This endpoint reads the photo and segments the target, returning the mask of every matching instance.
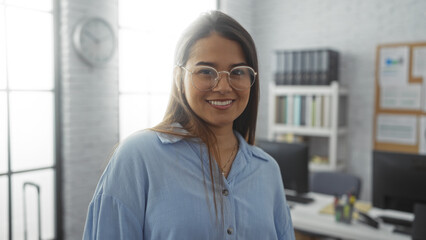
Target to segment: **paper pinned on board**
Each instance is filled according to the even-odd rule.
[[[408,85],[409,69],[409,46],[403,46],[401,47],[386,47],[380,49],[379,82],[381,86],[398,85]]]
[[[420,138],[419,147],[419,154],[426,154],[426,116],[421,116],[420,119],[420,125],[419,140]]]
[[[398,109],[417,110],[421,110],[422,88],[422,84],[411,84],[406,86],[385,86],[381,87],[380,91],[380,107],[384,109]]]
[[[417,144],[417,119],[418,119],[416,115],[408,115],[386,114],[380,114],[377,116],[376,135],[376,142],[384,142],[400,144],[413,145]]]
[[[412,72],[412,76],[415,77],[423,77],[423,81],[424,83],[426,79],[424,77],[426,74],[426,47],[424,46],[420,47],[413,47],[413,55]]]
[[[423,76],[422,91],[422,93],[423,91],[421,100],[422,102],[422,108],[423,112],[426,112],[426,72]]]

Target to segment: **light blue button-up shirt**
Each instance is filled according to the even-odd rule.
[[[223,199],[223,216],[218,203],[218,220],[215,214],[206,147],[197,140],[184,139],[148,130],[144,130],[131,136],[117,148],[99,182],[93,198],[89,206],[83,239],[122,240],[142,239],[147,240],[178,240],[182,239],[207,240],[231,239],[248,240],[291,240],[295,239],[290,213],[285,197],[283,185],[278,165],[274,159],[257,147],[249,145],[237,132],[240,146],[228,177],[224,179],[224,184],[217,192],[217,199]]]

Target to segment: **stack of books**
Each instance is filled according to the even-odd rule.
[[[276,66],[275,81],[276,85],[329,85],[331,81],[338,81],[339,57],[339,53],[336,51],[328,49],[316,49],[314,50],[308,50],[290,51],[282,50],[276,51]]]
[[[290,100],[290,96],[280,96],[276,98],[277,103],[276,104],[276,123],[281,124],[296,126],[300,126],[320,128],[325,128],[330,127],[330,96],[324,96],[318,95],[314,96],[300,95],[293,95]]]
[[[289,126],[319,128],[331,128],[331,102],[332,100],[330,95],[323,95],[321,94],[317,95],[296,94],[296,95],[276,96],[275,123]],[[346,105],[347,98],[342,97],[338,100],[342,103],[339,105],[338,126],[345,126],[347,122],[347,118],[344,109]]]

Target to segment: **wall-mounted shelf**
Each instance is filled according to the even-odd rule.
[[[338,159],[338,145],[343,144],[339,141],[339,137],[344,137],[347,132],[347,128],[343,118],[340,117],[346,114],[340,111],[339,105],[342,97],[347,97],[348,92],[347,89],[341,87],[337,81],[333,81],[330,85],[325,86],[307,85],[298,86],[290,85],[280,85],[270,84],[269,107],[269,129],[268,138],[271,140],[277,140],[281,134],[293,134],[298,136],[315,137],[325,138],[323,139],[328,142],[328,162],[319,164],[310,162],[310,170],[315,171],[327,171],[342,170],[345,165],[343,159]]]

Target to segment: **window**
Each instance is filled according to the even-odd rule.
[[[124,138],[135,131],[154,126],[162,120],[168,101],[172,80],[174,49],[177,41],[183,29],[202,12],[216,9],[216,0],[146,1],[119,0],[119,57],[120,125],[120,139]]]
[[[0,0],[0,223],[0,240],[13,239],[24,239],[24,228],[27,228],[28,237],[33,238],[40,234],[43,239],[55,239],[55,176],[56,170],[55,131],[55,109],[54,28],[53,0]],[[41,231],[38,231],[38,197],[42,199],[40,207]]]

